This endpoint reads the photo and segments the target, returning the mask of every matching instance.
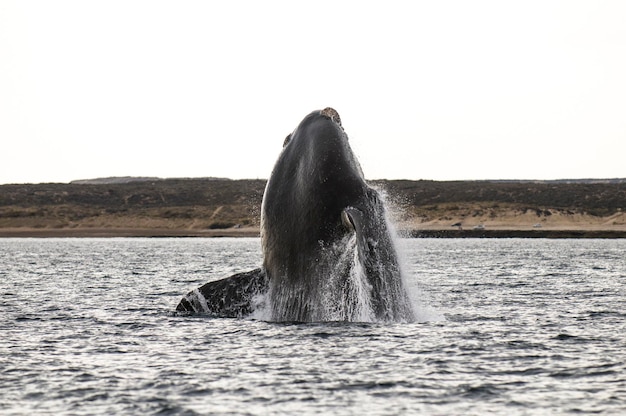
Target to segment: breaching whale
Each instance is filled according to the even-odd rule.
[[[177,311],[199,312],[228,317],[242,317],[263,308],[265,319],[280,321],[413,321],[414,313],[402,280],[400,265],[382,200],[377,191],[367,185],[360,166],[350,147],[338,113],[332,107],[308,114],[286,140],[264,191],[261,213],[261,237],[263,262],[260,268],[208,283],[188,293],[177,306]]]

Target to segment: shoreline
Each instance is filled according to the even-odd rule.
[[[255,228],[223,229],[196,230],[182,229],[148,228],[33,228],[0,228],[0,238],[117,238],[121,237],[136,238],[146,237],[151,238],[165,238],[169,237],[173,238],[200,237],[214,238],[227,237],[260,237],[259,229]]]
[[[403,236],[411,238],[534,238],[557,239],[618,239],[626,238],[626,231],[622,230],[559,229],[542,230],[538,229],[527,230],[515,229],[498,229],[476,230],[453,230],[413,230],[399,234]]]
[[[256,237],[260,237],[260,229],[252,227],[240,228],[198,230],[192,229],[136,228],[35,228],[18,227],[14,228],[0,228],[0,238],[143,238],[187,238]],[[466,229],[419,229],[401,230],[398,234],[405,238],[549,238],[553,239],[564,238],[590,238],[611,239],[626,238],[626,230],[620,229],[592,229],[580,227],[575,229]]]

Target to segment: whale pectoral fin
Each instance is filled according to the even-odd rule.
[[[345,226],[347,230],[354,232],[361,233],[363,229],[363,213],[358,209],[354,207],[346,207],[342,212],[341,216],[342,224]]]
[[[251,271],[237,274],[220,280],[209,282],[190,292],[181,300],[176,309],[180,312],[209,313],[225,317],[241,317],[251,314],[253,306],[253,299],[256,295],[266,292],[268,285],[268,280],[263,269],[259,268]]]
[[[381,199],[376,191],[370,189],[361,201],[351,206],[346,207],[342,212],[341,216],[342,222],[346,228],[356,233],[361,239],[366,238],[378,238],[381,232],[387,232],[384,207]]]
[[[379,259],[385,264],[397,264],[397,257],[393,243],[393,230],[387,221],[387,217],[383,201],[378,192],[370,188],[366,193],[363,198],[352,206],[346,207],[341,215],[345,215],[351,223],[356,233],[359,250],[364,259],[373,257]]]

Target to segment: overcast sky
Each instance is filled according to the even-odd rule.
[[[538,179],[626,177],[626,1],[339,1],[59,1],[0,1],[0,183],[67,182],[76,179],[117,176],[268,178],[285,138],[308,112],[330,106],[337,108],[367,179]]]

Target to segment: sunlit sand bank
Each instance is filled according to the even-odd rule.
[[[399,228],[398,234],[403,237],[428,238],[626,238],[626,227],[622,226],[608,228],[589,225],[563,228],[547,227],[536,228],[507,226],[495,227],[437,227],[431,226],[411,228]],[[203,237],[207,238],[230,237],[259,237],[260,229],[254,227],[213,230],[168,229],[158,228],[35,228],[22,227],[18,228],[6,228],[0,229],[0,238],[102,238],[125,237]]]

